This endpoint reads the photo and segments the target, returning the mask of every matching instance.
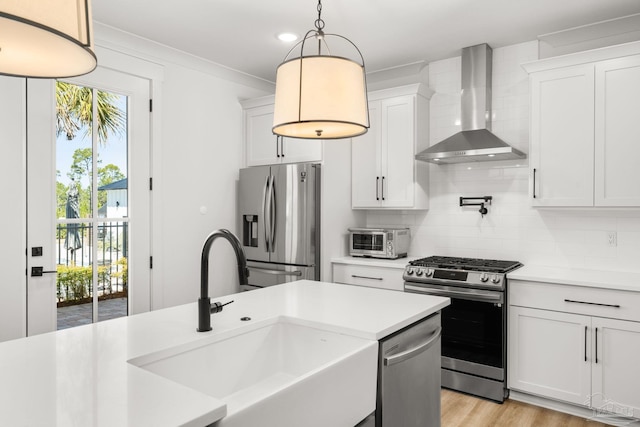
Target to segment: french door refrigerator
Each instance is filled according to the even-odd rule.
[[[240,290],[249,290],[302,279],[320,280],[320,200],[321,164],[299,163],[244,168],[240,170],[238,206],[241,240],[250,272],[248,286]]]

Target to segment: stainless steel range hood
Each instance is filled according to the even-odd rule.
[[[416,160],[440,164],[519,159],[527,157],[524,153],[511,146],[496,136],[491,131],[491,109],[492,49],[486,43],[462,49],[462,78],[461,121],[462,131],[415,155]]]

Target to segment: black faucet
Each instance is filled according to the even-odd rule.
[[[204,332],[212,330],[211,323],[211,314],[222,311],[223,306],[234,301],[231,301],[224,304],[217,302],[211,304],[208,294],[208,273],[209,255],[212,244],[219,237],[225,238],[231,245],[234,249],[237,261],[239,281],[240,286],[247,285],[249,274],[245,255],[240,242],[235,235],[225,229],[219,229],[211,233],[204,242],[201,260],[201,295],[198,301],[198,332]]]

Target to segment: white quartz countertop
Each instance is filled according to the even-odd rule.
[[[332,263],[342,264],[359,265],[375,267],[394,268],[403,270],[409,262],[419,258],[419,257],[412,256],[395,259],[385,259],[361,257],[344,256],[346,257],[338,257],[330,259]]]
[[[633,291],[640,292],[640,273],[636,272],[630,272],[599,270],[562,268],[530,265],[526,265],[507,274],[510,280],[521,280],[583,286],[616,290]]]
[[[225,403],[151,373],[128,363],[130,359],[175,346],[210,338],[215,335],[225,337],[256,328],[282,315],[298,323],[371,340],[378,340],[416,321],[440,310],[449,304],[449,299],[430,296],[304,280],[253,291],[211,299],[220,302],[235,301],[218,314],[212,315],[213,332],[197,333],[197,307],[194,303],[36,336],[0,343],[0,425],[23,426],[204,426],[223,418],[227,412]],[[250,321],[239,321],[244,316],[251,317]]]

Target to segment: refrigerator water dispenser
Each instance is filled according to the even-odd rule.
[[[254,247],[258,247],[258,215],[243,215],[243,221],[242,240],[243,246]]]

